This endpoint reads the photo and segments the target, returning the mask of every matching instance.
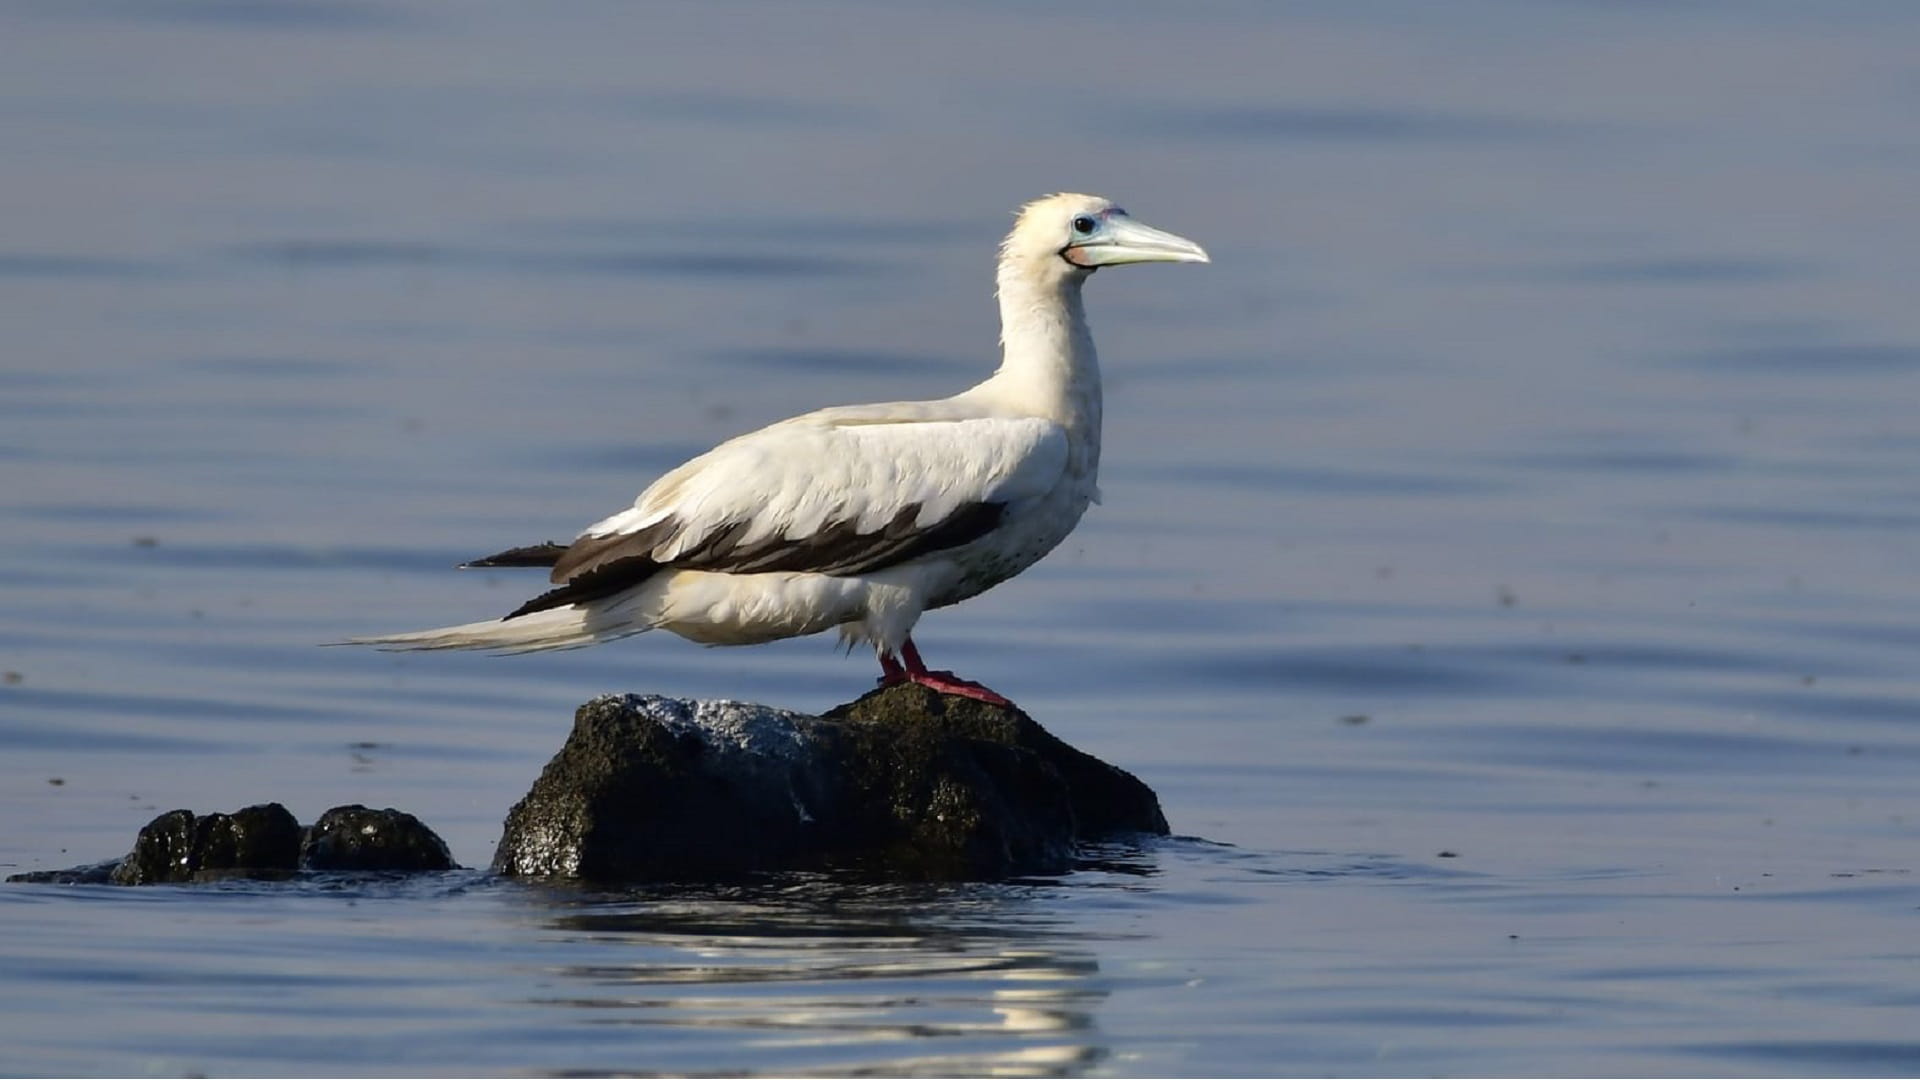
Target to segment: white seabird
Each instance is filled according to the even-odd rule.
[[[518,652],[573,648],[660,628],[706,645],[754,644],[838,628],[844,640],[876,648],[886,684],[908,681],[1004,705],[1006,700],[983,686],[925,666],[909,634],[923,612],[970,598],[1022,572],[1062,542],[1097,497],[1102,407],[1100,370],[1081,299],[1082,284],[1100,267],[1145,262],[1208,262],[1204,249],[1183,238],[1137,223],[1109,199],[1058,193],[1026,205],[1000,248],[997,275],[1003,359],[991,378],[948,399],[836,407],[811,412],[729,440],[660,477],[630,507],[586,528],[571,544],[515,548],[468,566],[550,566],[554,588],[498,620],[352,640],[399,649],[472,649]]]

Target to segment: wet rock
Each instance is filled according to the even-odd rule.
[[[923,687],[910,685],[875,691],[826,713],[825,719],[847,721],[874,736],[890,740],[911,732],[922,746],[928,737],[947,733],[964,738],[1001,743],[1033,752],[1060,774],[1074,815],[1076,840],[1087,841],[1131,833],[1168,834],[1169,828],[1155,793],[1135,776],[1061,741],[1020,710],[1000,707],[971,699],[938,694]]]
[[[818,717],[744,703],[629,695],[600,698],[581,707],[568,742],[509,815],[493,868],[503,874],[608,881],[708,880],[764,870],[842,866],[886,877],[985,879],[1070,868],[1079,845],[1132,833],[1166,834],[1167,824],[1154,793],[1136,778],[1060,742],[1022,712],[910,686],[882,689]],[[356,806],[335,807],[304,831],[284,807],[272,802],[223,815],[172,810],[143,827],[132,852],[119,862],[15,875],[8,880],[130,885],[347,871],[442,871],[456,868],[444,841],[409,813]]]
[[[9,875],[5,880],[10,883],[73,884],[110,884],[113,872],[123,863],[120,858],[66,869],[30,871]]]
[[[395,809],[373,810],[357,804],[328,809],[305,833],[299,852],[299,866],[306,871],[443,871],[457,868],[444,841],[415,816]]]
[[[1167,825],[1153,792],[1134,777],[1062,743],[1021,712],[905,685],[883,689],[817,717],[745,703],[628,695],[603,697],[580,707],[570,739],[510,815],[493,866],[498,873],[621,881],[715,878],[766,869],[849,866],[889,876],[983,879],[1067,869],[1078,843],[1129,833],[1167,833]]]
[[[186,881],[235,875],[287,873],[297,868],[302,832],[292,813],[276,802],[247,807],[232,814],[196,815],[185,809],[160,815],[139,831],[133,851],[113,870],[110,880],[113,884],[136,885]]]
[[[269,803],[226,814],[197,815],[184,809],[161,814],[140,830],[132,852],[121,859],[63,870],[32,871],[9,876],[6,881],[28,883],[138,885],[218,880],[231,877],[285,878],[302,871],[341,871],[419,872],[457,869],[443,840],[414,816],[394,809],[372,810],[358,804],[330,809],[311,827],[304,830],[282,804]]]

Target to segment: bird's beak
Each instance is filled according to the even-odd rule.
[[[1068,260],[1082,266],[1094,267],[1146,262],[1210,262],[1208,255],[1200,246],[1184,238],[1137,222],[1128,217],[1116,213],[1106,217],[1103,227],[1095,235],[1073,243],[1062,253]]]

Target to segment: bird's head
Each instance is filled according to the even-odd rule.
[[[1209,257],[1201,247],[1181,237],[1137,222],[1111,200],[1098,196],[1064,193],[1044,197],[1022,207],[1014,227],[1001,246],[1001,264],[1018,266],[1030,275],[1083,277],[1100,267],[1145,262],[1209,262]]]

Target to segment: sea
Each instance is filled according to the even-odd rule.
[[[1870,1076],[1920,1073],[1920,6],[1899,2],[1485,0],[968,3],[732,0],[469,4],[376,0],[17,0],[0,13],[0,875],[115,858],[154,815],[282,802],[305,822],[342,803],[405,809],[439,830],[466,871],[399,879],[341,877],[157,887],[0,885],[0,1072],[8,1075],[1019,1076]],[[505,814],[563,742],[578,704],[609,691],[731,698],[818,712],[869,689],[878,665],[825,636],[721,650],[654,633],[580,652],[517,657],[322,648],[341,638],[492,618],[542,588],[538,573],[455,571],[461,560],[576,533],[714,442],[818,405],[945,397],[997,363],[992,256],[1018,205],[1056,190],[1096,192],[1208,248],[1212,264],[1112,268],[1086,285],[1107,388],[1102,502],[1045,562],[918,627],[928,661],[996,687],[1059,736],[1150,783],[1175,835],[1090,848],[1071,873],[982,883],[872,882],[819,874],[629,888],[499,880],[486,871]]]

